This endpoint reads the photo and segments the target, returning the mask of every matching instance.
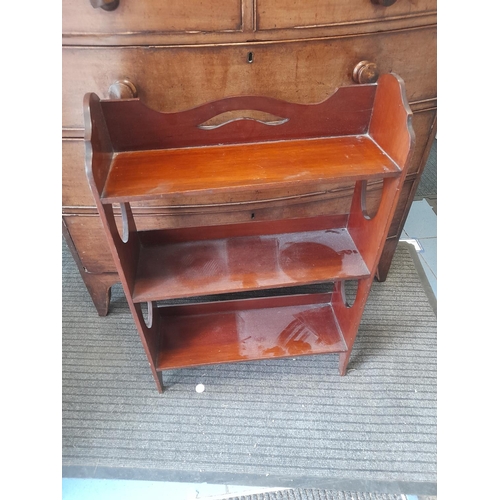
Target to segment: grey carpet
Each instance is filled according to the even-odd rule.
[[[254,494],[230,498],[226,500],[405,500],[405,496],[398,494],[358,493],[360,492],[336,492],[327,490],[311,489],[295,489],[258,494]]]
[[[437,198],[437,140],[435,139],[431,148],[428,159],[418,185],[416,193],[416,198]]]
[[[120,285],[114,286],[109,316],[98,317],[69,252],[63,244],[63,289],[62,312],[63,353],[62,460],[64,477],[122,478],[282,487],[321,488],[342,491],[368,491],[385,493],[436,494],[436,320],[422,287],[412,259],[406,247],[399,246],[386,283],[374,283],[346,377],[338,377],[336,354],[229,364],[172,371],[163,378],[168,388],[162,396],[157,392]],[[195,385],[201,382],[207,387],[203,394],[195,393]]]

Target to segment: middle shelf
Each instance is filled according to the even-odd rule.
[[[302,219],[274,222],[258,222],[236,225],[145,232],[141,233],[141,244],[133,291],[133,301],[137,303],[187,297],[302,285],[342,279],[356,279],[369,277],[370,271],[345,225],[340,224],[344,217],[323,216],[310,219]]]

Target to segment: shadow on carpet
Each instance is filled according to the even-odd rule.
[[[103,318],[98,316],[67,247],[63,242],[62,340],[63,344],[62,443],[63,477],[88,477],[200,482],[298,488],[320,488],[342,491],[375,491],[385,493],[436,494],[436,318],[429,304],[408,249],[401,244],[397,249],[387,282],[373,284],[346,377],[338,376],[338,356],[333,354],[208,366],[164,372],[166,391],[161,395],[157,393],[146,358],[120,285],[113,286],[109,316]],[[198,395],[194,388],[199,382],[205,385],[206,391]]]

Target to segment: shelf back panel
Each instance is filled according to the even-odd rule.
[[[115,151],[132,151],[148,149],[157,149],[257,142],[333,136],[363,134],[367,132],[372,111],[376,84],[339,87],[329,98],[322,102],[314,104],[303,104],[287,102],[268,97],[256,96],[230,97],[202,105],[192,109],[179,112],[168,113],[156,111],[149,108],[138,99],[116,100],[102,100],[101,104],[113,146]],[[232,113],[232,118],[226,123],[213,127],[204,124],[226,113]],[[271,114],[275,117],[271,122],[246,117],[248,111]],[[235,112],[241,112],[241,119],[235,118]]]

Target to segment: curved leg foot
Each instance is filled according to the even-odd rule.
[[[386,240],[382,254],[380,259],[378,265],[376,273],[376,278],[378,282],[385,282],[387,278],[390,268],[394,254],[396,250],[398,244],[399,238],[390,238]]]
[[[111,286],[116,283],[119,282],[118,275],[113,273],[100,275],[87,273],[82,273],[82,278],[85,284],[99,316],[105,316],[108,314],[111,295]]]
[[[63,219],[62,226],[62,232],[68,247],[76,264],[85,285],[93,302],[99,316],[106,316],[108,313],[112,285],[119,282],[119,277],[117,273],[109,273],[91,274],[86,271],[81,261],[70,234]]]
[[[340,376],[344,376],[347,372],[347,368],[350,356],[350,351],[346,352],[339,353],[339,372]]]

